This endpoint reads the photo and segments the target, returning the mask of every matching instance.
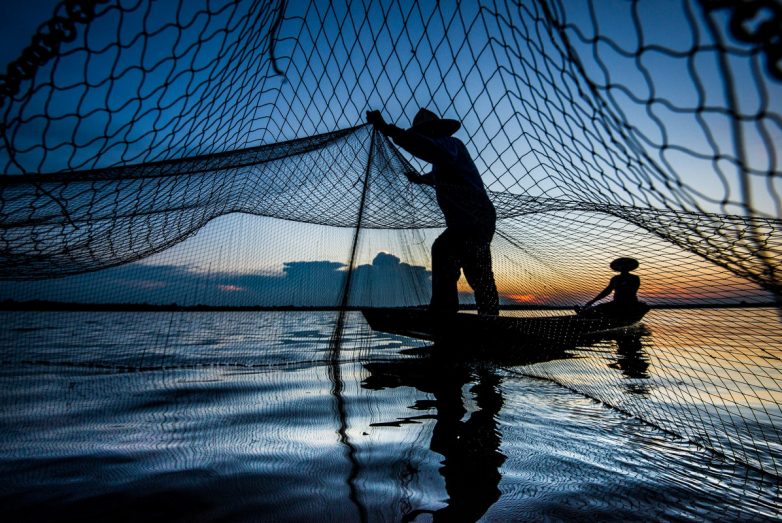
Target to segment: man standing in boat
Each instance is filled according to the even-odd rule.
[[[399,146],[417,158],[432,164],[432,171],[423,175],[411,172],[405,173],[411,183],[434,186],[438,203],[443,213],[447,228],[432,244],[432,296],[430,310],[438,315],[458,312],[458,297],[457,284],[461,270],[474,291],[479,315],[499,315],[499,301],[491,263],[490,244],[495,231],[496,217],[495,209],[488,196],[479,173],[464,144],[452,135],[462,126],[457,120],[440,118],[430,111],[422,108],[417,113],[410,128],[404,129],[386,123],[379,111],[367,111],[367,121],[383,134],[389,137]]]

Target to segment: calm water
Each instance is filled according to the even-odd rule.
[[[371,333],[358,315],[352,313],[339,351],[329,350],[334,313],[3,313],[0,337],[0,475],[0,505],[6,520],[262,521],[601,520],[760,520],[781,518],[780,480],[729,459],[735,454],[768,470],[779,460],[779,345],[753,342],[760,324],[766,341],[779,327],[773,311],[753,310],[745,320],[726,325],[730,311],[651,311],[643,336],[566,349],[554,360],[533,365],[448,362],[399,354],[402,349],[422,346],[413,340]],[[723,451],[727,458],[666,432],[672,430]],[[564,386],[532,375],[557,378]],[[764,382],[761,394],[752,380]]]

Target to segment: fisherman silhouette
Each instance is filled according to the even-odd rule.
[[[640,286],[640,279],[637,275],[629,273],[639,267],[639,262],[632,258],[622,257],[614,260],[610,263],[610,269],[621,273],[611,278],[608,286],[593,299],[586,303],[584,307],[576,307],[576,311],[580,316],[591,317],[625,317],[645,313],[649,306],[637,299],[637,292]],[[592,305],[614,292],[613,301],[592,307]]]
[[[464,362],[444,362],[435,358],[412,358],[385,362],[371,362],[364,365],[369,374],[361,384],[362,388],[376,390],[405,386],[412,387],[431,396],[432,400],[419,401],[409,408],[417,410],[435,411],[430,445],[430,449],[444,457],[439,472],[443,478],[448,496],[447,505],[439,509],[415,509],[402,516],[401,521],[418,521],[421,514],[430,514],[433,522],[478,521],[501,496],[499,485],[502,477],[500,468],[507,458],[501,451],[501,435],[497,419],[504,402],[501,385],[502,379],[491,367],[470,365]],[[407,418],[397,418],[390,422],[373,423],[372,426],[401,427],[407,423],[420,423],[422,419],[431,418],[431,413]],[[468,414],[463,385],[472,384],[469,390],[474,402]]]
[[[417,113],[410,128],[404,129],[386,123],[379,111],[367,111],[367,120],[380,132],[389,137],[399,146],[417,158],[432,164],[432,171],[423,175],[411,172],[404,173],[412,183],[434,186],[438,203],[443,213],[447,228],[432,244],[432,295],[430,311],[440,314],[450,314],[459,311],[457,284],[461,270],[474,291],[479,315],[499,315],[499,301],[492,268],[490,244],[495,231],[496,215],[495,209],[487,194],[479,173],[464,144],[452,135],[462,126],[457,120],[439,118],[432,112],[422,108]]]

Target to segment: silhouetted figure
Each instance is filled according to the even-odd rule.
[[[622,371],[625,376],[630,379],[648,379],[649,377],[647,370],[650,364],[649,359],[644,350],[642,340],[642,333],[635,333],[627,336],[622,336],[617,339],[617,359],[615,365],[609,365]]]
[[[613,260],[610,264],[610,268],[620,273],[611,279],[608,286],[593,299],[586,303],[584,307],[576,309],[579,315],[591,317],[621,317],[632,316],[648,310],[648,306],[637,299],[637,292],[640,286],[640,279],[637,275],[629,273],[639,266],[638,261],[632,258],[623,257]],[[612,301],[592,307],[593,304],[608,296],[613,292],[614,296]]]
[[[650,377],[649,369],[651,362],[644,347],[645,341],[651,333],[643,327],[642,329],[620,336],[616,338],[616,360],[608,365],[608,367],[619,370],[626,379],[625,389],[632,394],[646,395],[650,393],[650,383],[646,382]]]
[[[453,364],[434,358],[417,358],[388,362],[374,362],[364,365],[370,373],[361,386],[371,390],[409,386],[432,395],[435,399],[429,407],[436,409],[430,449],[444,456],[440,470],[449,498],[446,506],[438,510],[416,509],[404,515],[401,521],[415,521],[421,513],[431,514],[433,521],[478,521],[501,496],[499,485],[501,478],[500,468],[507,458],[500,452],[501,436],[497,426],[497,417],[503,405],[500,377],[490,368],[474,368],[463,363]],[[464,419],[467,412],[463,395],[463,386],[468,383],[475,383],[470,389],[478,409]],[[400,426],[413,421],[417,422],[431,416],[417,415],[406,420],[398,418],[392,422],[376,423],[372,426]],[[421,411],[420,405],[410,407]]]
[[[431,311],[438,313],[454,313],[458,311],[458,299],[457,284],[461,269],[474,292],[479,314],[494,315],[499,314],[499,301],[491,264],[490,244],[495,230],[496,212],[488,196],[479,173],[464,144],[452,135],[462,125],[455,120],[440,118],[426,109],[420,109],[414,118],[412,127],[406,130],[386,123],[378,111],[367,112],[367,121],[373,124],[378,131],[389,137],[399,146],[417,158],[432,164],[432,171],[426,174],[405,173],[412,183],[434,186],[438,203],[444,215],[447,228],[434,242],[432,248],[432,290]]]
[[[489,368],[478,370],[477,383],[470,389],[480,410],[474,411],[466,421],[461,420],[463,413],[457,417],[462,408],[449,411],[444,406],[444,398],[435,393],[438,411],[438,420],[433,430],[430,449],[445,456],[440,472],[444,479],[446,490],[449,496],[448,506],[433,513],[433,521],[478,521],[501,496],[499,485],[502,476],[499,469],[507,458],[499,451],[501,438],[496,419],[503,404],[499,377]]]

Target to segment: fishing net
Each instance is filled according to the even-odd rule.
[[[517,372],[549,378],[736,460],[777,476],[782,472],[780,344],[782,335],[779,319],[782,193],[777,144],[782,143],[781,7],[776,2],[708,0],[600,2],[389,2],[68,1],[60,3],[0,79],[0,217],[0,289],[7,308],[88,308],[121,303],[195,307],[306,307],[334,309],[335,337],[368,338],[368,329],[351,307],[426,305],[431,294],[429,247],[445,225],[431,187],[411,185],[402,173],[427,168],[363,122],[366,110],[377,109],[404,128],[420,106],[462,122],[459,134],[475,160],[499,216],[492,251],[501,304],[521,315],[544,315],[594,298],[612,276],[607,263],[622,255],[640,259],[641,297],[654,307],[639,337],[570,348],[570,358],[514,368]],[[72,362],[72,354],[47,354],[47,340],[27,333],[25,323],[3,337],[5,362]],[[90,363],[135,368],[170,368],[182,363],[170,360],[173,316],[152,343],[166,346],[119,362],[93,353]],[[249,348],[241,358],[189,353],[187,362],[253,365],[257,355]],[[468,306],[473,297],[462,280],[461,299]],[[90,334],[74,326],[77,339]]]

